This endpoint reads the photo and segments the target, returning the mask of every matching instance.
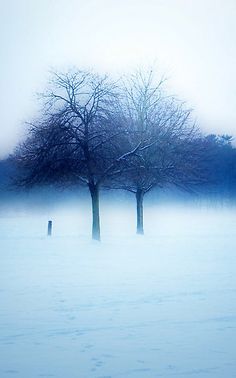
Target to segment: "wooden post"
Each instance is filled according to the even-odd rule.
[[[48,230],[47,235],[50,236],[52,235],[52,222],[50,219],[48,222]]]

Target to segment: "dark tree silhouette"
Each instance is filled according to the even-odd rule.
[[[48,90],[42,95],[45,109],[41,119],[30,125],[28,138],[16,148],[15,159],[23,169],[23,175],[18,182],[23,185],[30,186],[42,183],[54,183],[64,185],[76,183],[82,183],[87,185],[91,196],[92,204],[92,238],[100,241],[99,189],[102,185],[106,183],[114,176],[120,173],[121,162],[125,160],[139,148],[139,144],[125,150],[120,148],[120,144],[124,130],[119,122],[112,123],[113,115],[116,111],[115,107],[116,101],[116,86],[109,81],[107,77],[101,77],[90,72],[75,71],[62,74],[54,73]]]

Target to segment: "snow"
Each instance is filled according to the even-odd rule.
[[[1,260],[0,267],[0,377],[32,378],[36,377],[77,378],[107,378],[111,377],[150,378],[169,377],[234,378],[236,369],[235,347],[236,331],[236,268],[235,237],[236,221],[235,208],[157,205],[147,206],[145,214],[146,236],[136,236],[134,231],[134,203],[127,203],[124,207],[102,204],[102,243],[90,241],[90,222],[87,205],[55,208],[49,210],[33,211],[20,209],[10,212],[2,211],[0,219]],[[53,234],[51,238],[46,237],[48,219],[53,219]]]

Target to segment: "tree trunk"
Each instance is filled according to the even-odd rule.
[[[144,192],[141,190],[137,190],[136,195],[137,214],[137,234],[144,234],[143,221],[143,202]]]
[[[92,201],[92,239],[100,241],[100,224],[99,205],[99,186],[95,184],[91,183],[87,186],[89,186],[90,193]]]

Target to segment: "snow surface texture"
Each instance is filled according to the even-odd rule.
[[[146,210],[145,217],[146,233],[144,237],[134,235],[134,204],[124,210],[109,206],[103,211],[102,224],[102,243],[89,241],[90,220],[85,209],[70,211],[62,210],[39,214],[19,211],[0,218],[1,261],[0,268],[0,377],[34,378],[39,377],[74,378],[142,378],[175,377],[232,378],[236,376],[235,342],[236,338],[236,265],[235,240],[236,220],[235,209],[171,208],[154,206]],[[47,220],[53,218],[53,234],[52,238],[46,238]]]

